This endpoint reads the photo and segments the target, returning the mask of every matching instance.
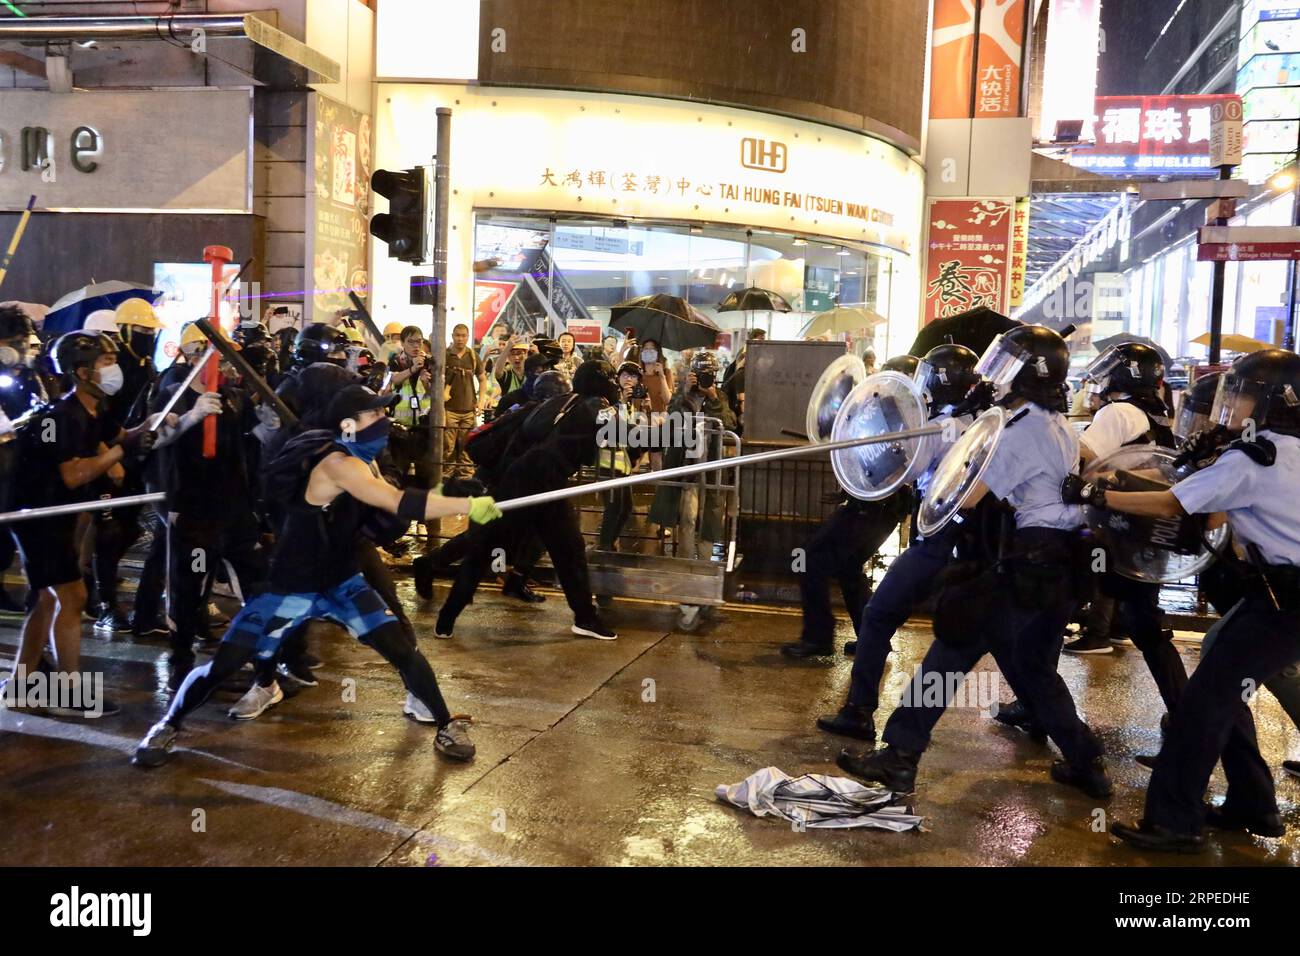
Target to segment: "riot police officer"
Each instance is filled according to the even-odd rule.
[[[876,737],[873,715],[878,703],[879,689],[894,633],[933,591],[938,574],[950,563],[965,523],[953,521],[929,537],[916,534],[909,547],[896,558],[861,613],[849,694],[838,713],[819,718],[816,725],[823,731],[871,741]],[[959,429],[969,424],[973,407],[966,404],[968,395],[980,379],[975,367],[980,357],[962,345],[949,344],[936,347],[925,356],[926,374],[925,389],[930,399],[931,421],[953,417]],[[916,495],[923,496],[939,457],[917,480]],[[897,361],[891,358],[886,367]]]
[[[1221,380],[1210,419],[1231,436],[1242,435],[1209,465],[1164,491],[1124,492],[1083,489],[1091,503],[1116,511],[1153,517],[1180,518],[1191,515],[1224,513],[1236,539],[1246,552],[1254,571],[1241,600],[1216,626],[1217,632],[1188,683],[1172,719],[1148,787],[1143,818],[1136,824],[1113,823],[1111,832],[1132,845],[1147,849],[1195,853],[1204,848],[1203,827],[1243,831],[1270,838],[1286,832],[1278,813],[1271,771],[1258,751],[1253,717],[1242,692],[1261,685],[1300,659],[1300,512],[1295,493],[1300,472],[1300,355],[1271,348],[1239,358]],[[1211,773],[1221,759],[1228,782],[1227,797],[1221,806],[1207,807],[1203,801]]]
[[[902,489],[883,500],[864,501],[842,493],[840,503],[814,533],[805,546],[806,566],[799,578],[803,614],[800,640],[782,646],[781,654],[796,659],[834,654],[834,619],[831,609],[830,581],[837,580],[856,635],[861,629],[863,612],[869,597],[862,569],[906,515],[911,502],[910,490]],[[889,359],[880,370],[897,372],[913,377],[920,363],[916,356],[904,355]],[[852,654],[856,649],[856,642],[849,642],[845,650]],[[971,369],[979,357],[970,353]]]
[[[1043,326],[1021,326],[999,335],[975,367],[995,388],[1010,417],[979,481],[975,482],[963,506],[971,509],[989,492],[1013,508],[1016,528],[1007,555],[965,590],[985,605],[958,609],[958,622],[941,630],[936,619],[936,639],[881,735],[888,746],[870,753],[842,752],[837,763],[852,774],[902,793],[913,791],[917,767],[934,727],[951,699],[953,675],[967,675],[984,654],[991,651],[1012,687],[1034,711],[1065,757],[1050,768],[1053,780],[1079,788],[1096,799],[1108,798],[1112,789],[1102,758],[1102,744],[1078,715],[1070,691],[1055,669],[1062,633],[1076,602],[1073,532],[1083,525],[1082,508],[1062,501],[1062,482],[1078,465],[1078,439],[1065,418],[1069,349],[1061,335]],[[937,684],[943,691],[937,695],[916,690]],[[941,592],[937,612],[952,605]]]

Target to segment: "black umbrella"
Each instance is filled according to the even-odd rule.
[[[634,297],[611,308],[610,325],[624,331],[630,328],[638,341],[653,339],[664,349],[678,351],[690,348],[713,348],[719,329],[714,323],[680,297],[663,294]]]
[[[749,287],[729,293],[717,306],[717,312],[752,311],[791,312],[792,308],[786,299],[776,292],[755,287]]]
[[[922,357],[933,348],[950,342],[966,346],[981,355],[997,335],[1023,324],[984,306],[964,312],[935,320],[922,328],[909,351],[911,355]]]

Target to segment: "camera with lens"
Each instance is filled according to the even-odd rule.
[[[632,387],[630,396],[633,400],[640,401],[648,398],[648,392],[643,384],[638,383]]]
[[[715,383],[715,376],[713,372],[703,371],[696,372],[696,378],[699,388],[706,389],[713,387]]]

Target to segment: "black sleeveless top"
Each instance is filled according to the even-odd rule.
[[[355,555],[361,525],[369,508],[346,493],[341,493],[326,506],[314,506],[305,501],[306,482],[287,507],[270,563],[268,578],[269,589],[278,593],[302,593],[328,591],[361,571]]]

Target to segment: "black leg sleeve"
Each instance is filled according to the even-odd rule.
[[[373,648],[398,671],[407,690],[424,704],[434,716],[439,727],[445,726],[452,719],[443,698],[434,673],[428,661],[409,639],[397,622],[385,624],[361,638],[362,642]]]
[[[218,647],[214,657],[204,665],[189,672],[173,699],[164,719],[175,728],[180,729],[184,718],[203,703],[215,689],[241,669],[246,661],[253,657],[255,650],[249,647],[240,647],[228,642],[222,642]]]

